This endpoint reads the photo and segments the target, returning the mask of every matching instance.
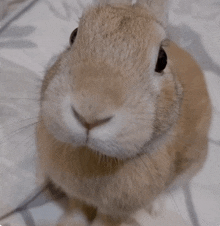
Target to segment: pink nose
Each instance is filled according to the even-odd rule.
[[[86,122],[85,118],[78,113],[74,108],[73,106],[72,108],[73,114],[77,120],[79,122],[80,122],[81,125],[88,130],[90,130],[94,128],[95,127],[100,126],[110,121],[113,117],[113,116],[108,117],[104,119],[98,120],[92,123],[90,123]]]

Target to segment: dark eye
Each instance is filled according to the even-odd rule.
[[[167,64],[167,55],[163,48],[161,47],[159,51],[158,58],[155,70],[156,72],[161,73],[165,68]]]
[[[77,28],[71,33],[69,41],[71,46],[73,44],[77,34],[78,28]]]

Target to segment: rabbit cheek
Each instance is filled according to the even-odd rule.
[[[66,138],[67,138],[69,143],[70,143],[74,146],[82,146],[86,144],[87,138],[87,132],[86,128],[82,127],[82,125],[73,117],[73,113],[71,107],[71,98],[68,94],[63,100],[61,110],[62,108],[62,113],[61,124],[63,121],[64,127],[64,129],[65,127],[67,132],[66,134]]]
[[[86,132],[85,128],[81,127],[77,121],[73,119],[72,111],[71,106],[71,99],[68,91],[68,86],[66,83],[66,79],[60,76],[59,78],[54,78],[51,82],[47,88],[45,92],[43,102],[42,100],[41,113],[42,119],[47,128],[49,133],[55,137],[56,139],[60,141],[74,144],[78,146],[85,145],[86,137]]]
[[[52,102],[54,101],[44,101],[41,114],[44,122],[50,134],[52,135],[58,140],[62,142],[73,143],[77,143],[79,144],[85,142],[86,138],[85,133],[81,127],[77,125],[77,123],[72,120],[71,117],[71,113],[67,106],[67,102],[63,97],[59,102],[55,103]],[[75,128],[76,133],[73,133],[71,127]]]

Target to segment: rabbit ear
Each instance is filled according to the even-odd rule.
[[[168,25],[167,24],[168,16],[168,12],[169,0],[137,0],[136,3],[138,5],[146,6],[148,8],[153,12],[159,22],[164,26]]]
[[[132,0],[109,0],[108,2],[111,4],[118,4],[118,3],[122,4],[126,4],[131,5],[132,4]]]
[[[126,4],[131,5],[133,1],[131,0],[93,0],[94,3],[99,4]]]
[[[93,3],[98,5],[101,4],[107,4],[108,2],[108,0],[93,0]]]

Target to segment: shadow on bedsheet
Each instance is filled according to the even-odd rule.
[[[169,32],[171,35],[171,39],[177,42],[181,42],[181,43],[186,45],[185,49],[192,54],[199,64],[203,70],[210,71],[215,73],[220,76],[220,66],[216,63],[213,60],[208,54],[204,47],[202,43],[201,38],[198,33],[197,33],[188,26],[186,25],[182,25],[177,27],[175,26],[169,26]],[[5,40],[0,42],[0,48],[14,49],[29,48],[36,48],[37,44],[29,40],[25,39],[37,29],[32,26],[12,26],[4,31],[0,36],[2,38]]]
[[[190,27],[186,25],[182,25],[177,27],[175,26],[170,26],[169,29],[169,33],[171,34],[171,38],[173,41],[180,42],[186,45],[185,49],[194,57],[199,64],[202,69],[206,71],[211,71],[215,73],[219,76],[220,76],[220,68],[219,64],[215,63],[211,57],[210,58],[208,54],[204,47],[204,43],[203,45],[202,42],[200,35],[190,28]]]
[[[4,31],[0,36],[1,38],[5,39],[5,41],[1,41],[0,44],[0,48],[14,49],[29,48],[36,48],[37,46],[35,43],[29,40],[25,39],[26,38],[36,30],[36,28],[32,26],[11,26],[11,27]]]

